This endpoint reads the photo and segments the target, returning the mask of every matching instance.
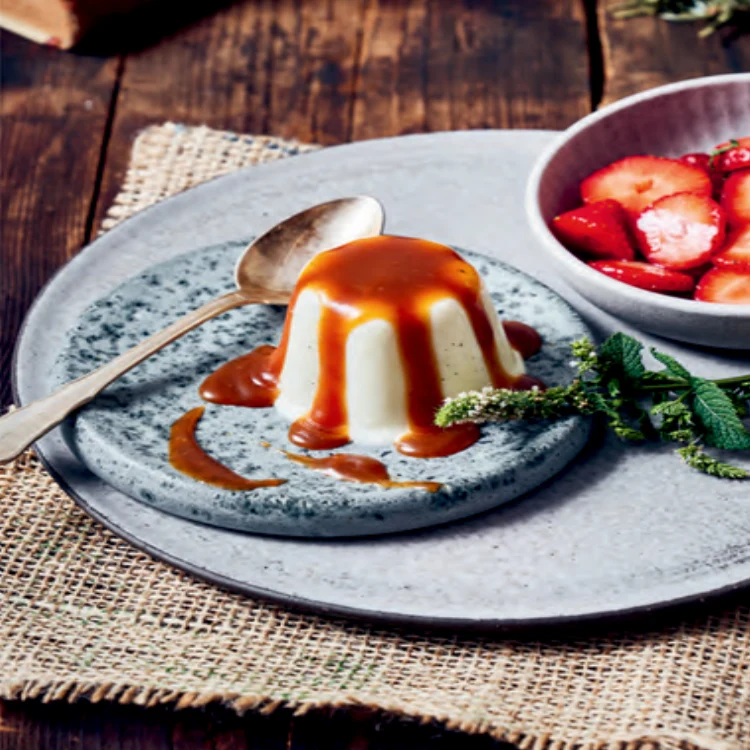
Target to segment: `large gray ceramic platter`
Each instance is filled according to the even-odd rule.
[[[576,416],[556,423],[487,425],[478,443],[455,456],[417,460],[401,455],[390,446],[374,447],[351,443],[342,451],[372,456],[384,462],[392,476],[401,480],[442,482],[442,486],[435,494],[419,488],[386,489],[378,485],[342,482],[289,461],[284,455],[265,446],[297,449],[287,443],[288,422],[276,410],[208,405],[198,428],[198,440],[221,462],[247,478],[281,477],[288,480],[285,485],[240,492],[220,489],[191,479],[173,469],[168,460],[169,425],[200,402],[197,395],[200,382],[221,364],[264,344],[279,342],[287,308],[253,305],[227,313],[195,330],[134,369],[68,421],[69,438],[86,465],[114,487],[161,510],[225,528],[302,537],[352,536],[403,531],[453,521],[496,506],[531,490],[554,475],[584,447],[589,431],[588,421]],[[247,242],[234,242],[197,250],[149,268],[88,308],[72,332],[56,367],[60,384],[76,379],[140,342],[145,335],[165,328],[178,317],[233,288],[234,267]],[[529,372],[550,385],[572,381],[569,344],[588,333],[579,316],[551,290],[517,270],[486,257],[464,252],[481,274],[502,319],[521,319],[538,330],[546,345],[528,362]]]
[[[93,515],[138,546],[189,571],[232,588],[306,608],[373,619],[459,627],[525,626],[644,611],[735,589],[750,582],[750,484],[715,480],[686,469],[667,447],[625,448],[614,440],[597,443],[544,486],[517,501],[470,519],[416,532],[345,540],[298,540],[223,530],[165,514],[114,489],[85,468],[56,431],[37,443],[38,450],[62,485]],[[53,389],[53,366],[71,329],[86,307],[134,274],[187,251],[256,234],[305,206],[342,195],[368,193],[382,200],[388,214],[388,232],[423,237],[476,250],[511,263],[559,291],[601,335],[628,327],[595,309],[563,285],[540,252],[523,216],[524,185],[532,164],[554,133],[488,131],[424,135],[359,143],[242,170],[165,201],[113,229],[73,259],[46,288],[29,315],[17,349],[15,381],[19,402],[25,403]],[[648,344],[660,346],[705,375],[724,376],[750,371],[749,353],[729,357],[639,335]]]

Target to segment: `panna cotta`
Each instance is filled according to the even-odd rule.
[[[307,449],[331,449],[353,441],[366,445],[394,445],[404,454],[423,457],[448,455],[466,448],[479,438],[478,426],[469,424],[443,429],[434,426],[434,415],[444,399],[465,391],[491,386],[501,388],[528,387],[523,357],[511,343],[477,271],[449,247],[425,240],[379,235],[353,242],[314,256],[301,273],[292,296],[279,347],[264,346],[225,365],[208,377],[201,387],[201,396],[208,401],[258,407],[273,405],[290,423],[290,441]]]

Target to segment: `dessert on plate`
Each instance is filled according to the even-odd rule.
[[[390,236],[379,236],[356,241],[317,255],[303,268],[290,302],[279,347],[263,346],[222,366],[202,383],[201,396],[209,402],[257,407],[273,406],[290,422],[289,439],[298,446],[314,450],[336,448],[353,441],[367,445],[395,445],[400,452],[417,457],[446,456],[466,448],[479,438],[478,426],[469,424],[443,429],[434,426],[435,413],[444,399],[465,391],[491,386],[499,388],[530,388],[539,383],[525,375],[524,358],[538,350],[541,342],[534,330],[517,322],[502,325],[477,270],[449,247],[425,240]]]

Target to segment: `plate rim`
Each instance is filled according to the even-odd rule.
[[[593,626],[610,627],[614,624],[640,620],[650,614],[670,615],[705,603],[728,598],[750,587],[750,577],[705,591],[656,602],[566,615],[520,618],[470,618],[423,616],[345,606],[288,594],[242,582],[214,572],[158,548],[126,530],[89,505],[88,501],[71,486],[47,457],[36,441],[31,449],[59,487],[87,514],[117,536],[156,559],[185,571],[199,579],[229,591],[286,607],[295,612],[341,618],[358,623],[362,626],[379,625],[455,632],[508,632],[516,635],[524,631],[548,632],[552,627],[567,629]],[[14,344],[10,369],[11,389],[14,406],[21,407],[20,388],[20,353],[32,319],[42,300],[61,276],[91,254],[99,251],[101,240],[126,230],[131,221],[204,186],[254,169],[271,170],[289,160],[285,158],[271,163],[246,166],[227,174],[217,176],[165,198],[136,212],[79,250],[74,256],[59,267],[39,290],[25,314]],[[558,138],[564,132],[544,129],[490,129],[411,134],[336,145],[297,154],[293,160],[310,158],[320,153],[361,147],[369,144],[416,139],[434,140],[449,137],[467,138],[502,133],[506,136],[536,134]]]
[[[117,536],[160,562],[164,562],[231,593],[252,597],[265,603],[287,607],[295,613],[341,618],[361,626],[390,626],[398,628],[426,629],[437,632],[468,633],[507,632],[517,636],[520,632],[539,632],[548,633],[554,628],[574,630],[595,625],[602,628],[631,621],[638,621],[650,614],[665,616],[676,615],[681,611],[737,594],[750,586],[750,578],[700,594],[688,595],[661,602],[617,609],[568,615],[522,618],[471,618],[420,616],[332,604],[304,597],[286,594],[259,586],[242,583],[165,552],[122,528],[94,509],[74,490],[35,445],[33,449],[42,464],[65,493],[87,514]],[[648,627],[654,627],[656,623],[642,623]],[[522,495],[514,502],[524,500]]]

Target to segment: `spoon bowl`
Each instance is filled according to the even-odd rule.
[[[310,259],[319,253],[355,240],[380,234],[384,223],[383,209],[377,200],[368,196],[359,196],[330,201],[303,211],[276,225],[251,243],[237,262],[235,270],[235,280],[239,290],[256,301],[272,304],[287,304],[302,269]]]
[[[252,242],[240,258],[235,269],[236,288],[193,311],[96,370],[64,386],[54,393],[0,417],[0,464],[10,461],[77,409],[90,401],[108,385],[144,360],[181,336],[205,322],[231,309],[253,303],[287,304],[301,270],[312,257],[321,252],[355,240],[380,234],[384,223],[383,209],[377,200],[366,195],[329,201],[301,212],[280,223]]]

